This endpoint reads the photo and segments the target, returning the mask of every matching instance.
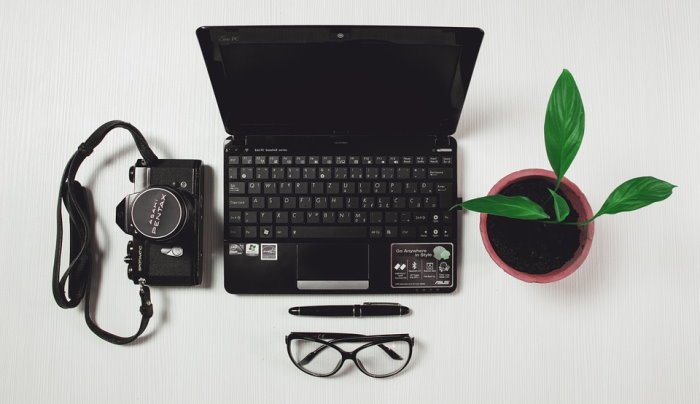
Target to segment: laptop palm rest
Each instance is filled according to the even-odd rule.
[[[317,243],[315,244],[298,244],[297,263],[297,288],[301,290],[356,290],[369,288],[369,244],[365,243],[357,244],[335,244]]]

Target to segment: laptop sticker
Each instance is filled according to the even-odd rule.
[[[423,287],[430,288],[449,287],[453,286],[454,270],[453,243],[393,243],[391,247],[391,287],[396,288],[410,288]]]
[[[243,255],[244,253],[244,244],[238,243],[233,243],[229,245],[229,255]]]
[[[256,258],[259,254],[259,244],[248,243],[247,245],[246,243],[246,256],[256,256]]]
[[[271,260],[276,261],[277,259],[277,244],[261,244],[261,260]]]

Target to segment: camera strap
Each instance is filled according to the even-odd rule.
[[[137,128],[126,122],[116,120],[108,122],[97,128],[87,140],[81,144],[69,160],[62,175],[57,204],[57,231],[52,281],[53,296],[57,304],[62,308],[75,308],[84,297],[84,317],[89,328],[99,337],[111,343],[121,345],[132,342],[144,332],[153,313],[149,287],[142,281],[139,288],[141,321],[136,333],[127,337],[119,336],[105,331],[96,324],[90,315],[90,294],[93,271],[93,265],[90,249],[92,237],[92,223],[86,189],[74,179],[81,164],[113,129],[122,128],[130,132],[144,161],[149,165],[158,159],[148,145],[144,137]],[[71,240],[69,265],[64,274],[60,273],[63,236],[62,204],[65,208],[70,220],[70,236]]]

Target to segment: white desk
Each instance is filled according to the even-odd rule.
[[[395,402],[700,402],[700,238],[698,230],[700,119],[700,3],[696,1],[542,1],[538,2],[490,1],[324,1],[314,5],[303,1],[119,2],[25,0],[0,3],[0,137],[3,193],[0,198],[3,291],[0,295],[0,400],[4,402],[204,402]],[[477,215],[464,215],[459,289],[452,295],[401,296],[397,300],[415,310],[410,318],[334,320],[292,317],[285,312],[293,305],[361,302],[369,297],[325,296],[236,297],[223,291],[221,149],[225,136],[194,32],[197,26],[218,24],[381,24],[478,26],[485,30],[485,38],[456,136],[460,145],[461,196],[483,196],[495,181],[518,168],[547,167],[542,131],[545,107],[551,87],[563,66],[572,70],[579,84],[587,112],[586,138],[568,176],[586,192],[595,209],[621,181],[640,175],[654,175],[680,185],[669,200],[638,212],[599,219],[590,258],[573,276],[553,285],[528,285],[512,279],[491,262],[480,242]],[[113,118],[127,119],[142,130],[161,157],[200,158],[213,167],[215,209],[207,215],[206,284],[196,289],[153,289],[155,312],[147,341],[128,347],[111,346],[95,337],[84,325],[82,310],[63,311],[54,304],[49,288],[55,230],[55,200],[60,173],[69,155],[100,123]],[[80,170],[79,179],[91,187],[99,214],[97,232],[103,266],[96,317],[101,325],[118,333],[131,333],[137,325],[138,300],[121,261],[128,238],[113,224],[114,206],[131,188],[126,171],[138,156],[125,133],[106,140]],[[289,362],[282,339],[287,332],[288,331],[410,332],[418,341],[413,362],[400,376],[385,380],[371,380],[352,368],[338,377],[319,379],[304,375]],[[375,295],[372,300],[395,300]]]

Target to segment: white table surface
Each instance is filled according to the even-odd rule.
[[[700,238],[698,230],[700,119],[700,3],[696,1],[318,1],[169,1],[4,1],[0,2],[0,144],[2,152],[2,292],[0,296],[0,400],[7,403],[32,402],[227,402],[392,402],[700,402]],[[222,253],[222,146],[225,135],[194,32],[197,26],[222,24],[359,24],[479,26],[486,34],[458,130],[461,197],[483,196],[500,177],[520,168],[547,167],[542,131],[545,107],[552,85],[563,67],[570,68],[578,82],[587,112],[586,138],[568,176],[583,189],[595,209],[620,182],[639,175],[653,175],[680,185],[669,200],[634,213],[600,218],[589,259],[573,276],[553,285],[529,285],[509,277],[490,260],[480,242],[477,215],[464,215],[459,289],[450,295],[376,296],[234,296],[224,292]],[[201,288],[153,289],[155,312],[147,339],[133,346],[113,346],[98,339],[85,327],[82,310],[60,310],[49,291],[55,232],[55,200],[60,174],[70,153],[100,124],[116,117],[137,124],[162,158],[200,158],[213,167],[213,210],[206,213],[206,277]],[[127,238],[114,223],[114,205],[131,190],[126,171],[138,156],[125,132],[107,139],[80,170],[79,179],[91,187],[98,211],[97,236],[103,263],[96,317],[101,326],[124,335],[135,330],[138,317],[136,287],[127,280],[122,259]],[[303,375],[289,361],[282,338],[290,331],[409,332],[417,339],[414,360],[400,376],[375,381],[352,369],[328,380]],[[293,305],[397,300],[415,310],[411,317],[383,319],[317,319],[292,317],[285,312]]]

